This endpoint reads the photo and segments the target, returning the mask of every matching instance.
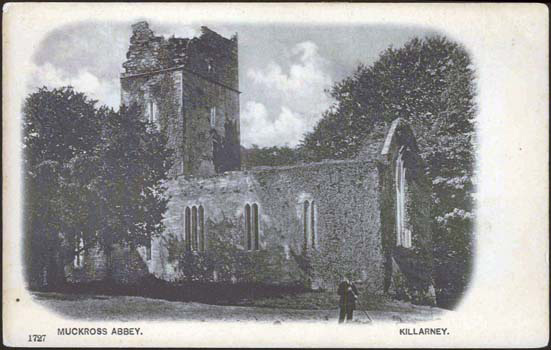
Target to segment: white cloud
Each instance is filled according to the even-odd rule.
[[[119,80],[114,80],[101,79],[86,70],[81,70],[75,75],[66,74],[64,71],[55,67],[51,63],[46,63],[35,67],[28,85],[29,90],[33,91],[37,88],[45,86],[49,88],[57,88],[70,85],[74,87],[77,91],[85,93],[89,98],[98,100],[100,105],[106,105],[118,109],[120,103]]]
[[[260,67],[245,71],[245,76],[247,89],[242,97],[241,129],[243,145],[256,144],[260,146],[283,145],[296,146],[305,133],[311,130],[319,119],[323,111],[329,107],[331,100],[324,91],[333,84],[328,61],[320,55],[318,47],[313,41],[305,41],[281,50],[282,54],[273,56],[272,60],[259,62]],[[53,88],[70,85],[101,103],[118,109],[120,99],[120,83],[118,77],[118,71],[123,60],[129,34],[125,31],[114,49],[116,53],[112,59],[108,56],[98,65],[96,60],[85,61],[82,57],[91,57],[80,51],[89,49],[90,45],[79,46],[80,41],[72,39],[73,47],[57,47],[64,41],[57,37],[50,40],[34,63],[34,69],[27,87],[33,90],[42,86]],[[198,28],[189,25],[175,33],[179,36],[190,36],[197,35]],[[104,34],[97,37],[91,36],[94,44],[99,40],[104,46],[108,42]],[[159,33],[165,34],[175,32],[172,27],[154,28]],[[69,56],[52,54],[71,51]]]
[[[324,91],[332,86],[333,80],[329,72],[327,61],[319,55],[317,45],[310,41],[298,43],[290,50],[290,54],[284,55],[285,62],[281,64],[271,61],[262,69],[251,69],[247,70],[247,76],[260,90],[265,91],[264,96],[254,96],[258,101],[248,101],[242,115],[242,119],[250,119],[243,123],[242,132],[244,145],[248,142],[264,145],[281,145],[286,143],[294,147],[302,138],[304,133],[312,130],[324,110],[328,108],[332,101]],[[248,128],[255,130],[254,135],[262,134],[266,137],[256,138]],[[273,137],[268,135],[264,128],[277,134]],[[260,112],[258,105],[262,105],[264,111]],[[253,138],[259,142],[252,142]]]
[[[325,70],[326,61],[318,54],[318,46],[312,42],[308,41],[297,44],[291,51],[292,55],[288,58],[291,60],[298,58],[298,62],[291,63],[288,72],[284,72],[281,66],[273,61],[269,63],[265,69],[261,70],[249,69],[247,75],[255,83],[267,86],[265,87],[276,89],[290,96],[297,94],[304,96],[312,95],[312,89],[323,92],[323,89],[330,86],[332,82],[331,78]]]
[[[246,102],[245,108],[241,114],[241,128],[242,132],[241,139],[243,145],[249,147],[254,144],[263,147],[276,145],[281,146],[287,145],[292,147],[297,145],[305,128],[305,119],[299,114],[292,111],[288,108],[284,106],[280,109],[279,114],[274,118],[270,118],[266,107],[261,103],[253,101]]]
[[[192,25],[170,24],[166,25],[162,23],[150,23],[150,29],[154,32],[156,36],[163,36],[167,39],[173,36],[177,38],[190,38],[199,37],[201,34],[201,30],[200,25]]]

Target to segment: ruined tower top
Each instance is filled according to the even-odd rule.
[[[140,109],[139,117],[152,123],[167,136],[167,146],[174,151],[174,164],[170,171],[171,176],[187,175],[200,176],[207,176],[240,169],[240,127],[238,57],[237,36],[227,39],[207,27],[201,27],[199,36],[190,38],[182,38],[157,36],[150,28],[147,22],[142,21],[132,25],[132,33],[121,78],[121,103],[128,106],[135,105]]]
[[[237,61],[237,36],[227,39],[207,27],[202,26],[200,36],[191,38],[178,38],[173,36],[167,39],[162,36],[156,36],[146,21],[141,21],[132,25],[132,35],[130,39],[130,45],[126,55],[127,60],[123,64],[124,71],[122,77],[153,72],[179,67],[186,69],[202,75],[206,78],[212,79],[233,89],[238,90]]]

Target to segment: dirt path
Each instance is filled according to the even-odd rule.
[[[304,310],[281,308],[212,305],[190,302],[169,301],[139,297],[123,296],[107,296],[73,295],[54,293],[33,293],[34,299],[39,303],[48,307],[58,313],[70,318],[90,320],[115,320],[119,321],[156,320],[235,321],[285,322],[290,321],[337,322],[338,310]],[[407,303],[391,302],[386,305],[384,311],[369,311],[369,316],[376,322],[383,322],[407,323],[434,319],[438,319],[446,311],[438,308],[412,305]],[[356,309],[354,317],[357,322],[368,322],[365,312]]]

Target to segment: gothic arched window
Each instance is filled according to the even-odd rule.
[[[205,251],[206,244],[205,241],[204,210],[203,205],[194,205],[192,206],[187,206],[185,209],[184,222],[184,233],[185,249],[189,251]]]
[[[310,205],[308,200],[305,200],[303,206],[303,225],[304,245],[304,249],[305,251],[308,247],[309,229],[309,222],[310,224],[309,215],[309,209]]]
[[[248,204],[245,205],[245,218],[246,238],[246,242],[247,250],[260,250],[259,235],[259,209],[258,204],[254,203],[253,202],[252,206]]]
[[[216,107],[211,107],[210,110],[210,124],[211,128],[215,128],[216,126],[216,120],[217,114]]]
[[[315,203],[316,202],[312,201],[310,207],[310,233],[311,245],[314,250],[316,247],[316,243],[317,239],[316,234],[317,234],[316,230],[315,217]]]
[[[185,228],[184,232],[185,236],[185,247],[187,251],[190,251],[191,249],[191,211],[189,207],[186,207],[185,212],[185,218],[184,222]]]
[[[148,121],[152,123],[156,123],[158,119],[158,110],[157,105],[154,100],[151,99],[149,102],[148,109]]]
[[[303,204],[303,227],[304,245],[303,243],[304,250],[307,250],[310,245],[314,249],[316,248],[317,236],[315,210],[316,212],[316,206],[314,201],[305,200]]]
[[[252,246],[251,227],[251,208],[249,204],[245,204],[245,218],[246,236],[247,250],[251,250]]]
[[[199,208],[199,241],[200,245],[199,246],[200,251],[205,251],[206,244],[205,243],[205,237],[204,218],[204,209],[202,205],[200,205]]]
[[[407,189],[406,178],[406,168],[404,167],[403,152],[403,146],[399,152],[396,162],[395,175],[396,199],[396,244],[407,248],[411,247],[411,232],[406,225],[407,221],[406,202],[406,193]]]
[[[258,206],[256,203],[252,205],[252,221],[254,245],[254,250],[259,250],[259,225],[258,210]]]
[[[146,260],[149,261],[151,260],[151,247],[152,243],[150,238],[146,244]]]
[[[192,249],[193,251],[197,251],[198,247],[198,225],[197,221],[198,215],[197,207],[193,205],[192,210],[192,217],[191,221],[192,229]]]

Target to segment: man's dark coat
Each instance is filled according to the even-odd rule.
[[[353,283],[346,281],[342,281],[339,285],[337,293],[340,295],[340,299],[339,306],[354,309],[355,307],[355,295],[359,295],[356,287]],[[348,290],[348,287],[351,287],[351,291]]]

